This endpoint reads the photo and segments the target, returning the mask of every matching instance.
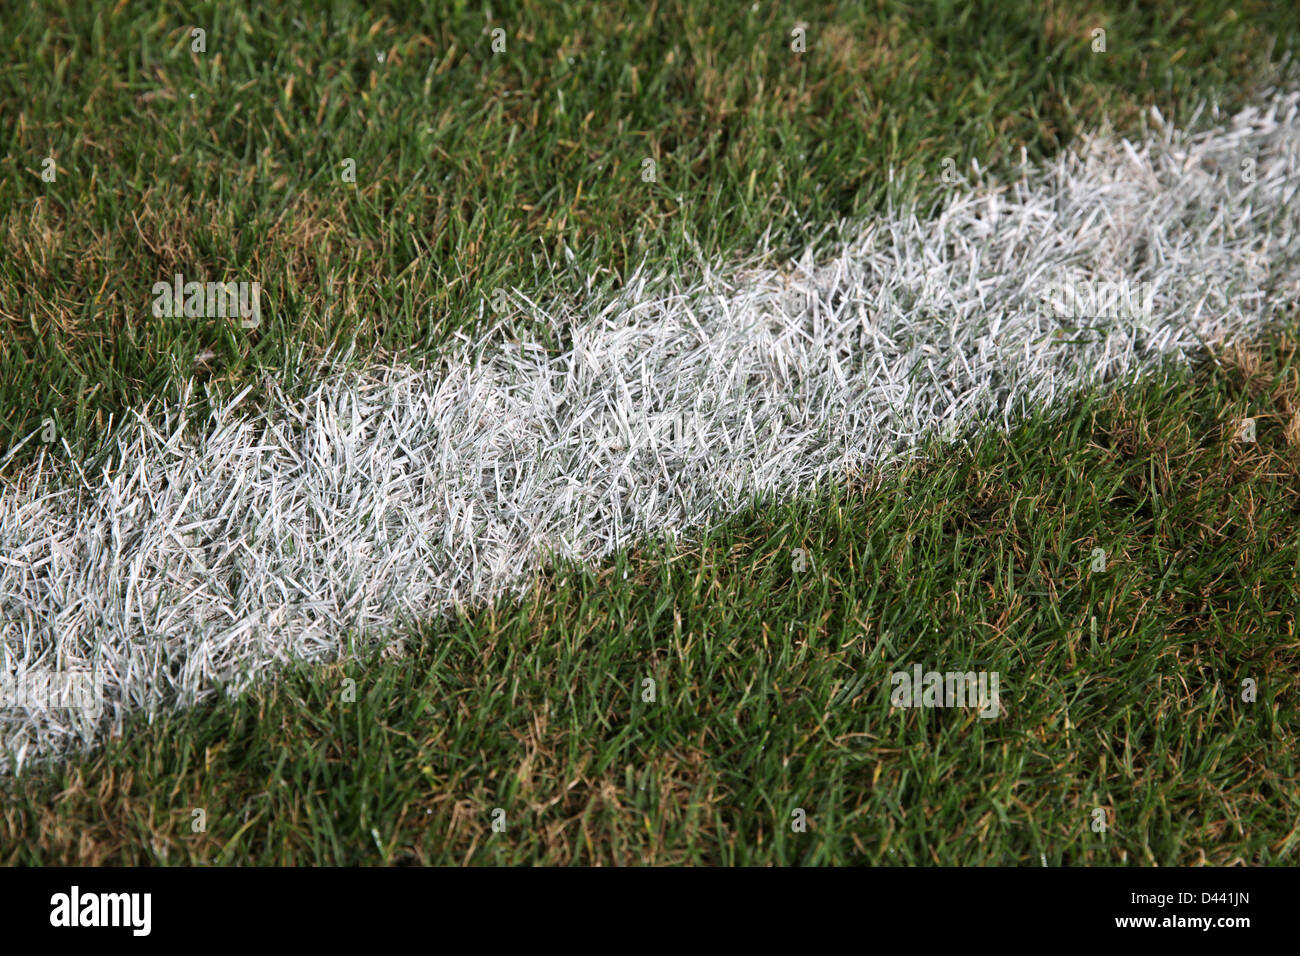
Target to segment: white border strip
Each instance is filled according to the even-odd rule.
[[[572,346],[556,355],[531,342],[463,344],[438,373],[392,368],[329,377],[300,402],[276,394],[267,410],[248,410],[237,397],[197,429],[180,401],[119,431],[113,470],[88,475],[40,467],[0,490],[0,653],[8,671],[94,669],[102,676],[104,716],[56,708],[0,707],[0,741],[20,764],[92,741],[131,710],[191,704],[224,679],[243,684],[290,658],[333,657],[357,634],[385,637],[401,616],[429,617],[457,602],[492,598],[526,580],[551,551],[596,560],[637,536],[715,521],[759,491],[791,494],[914,447],[924,434],[1013,419],[1089,384],[1125,378],[1209,343],[1249,333],[1300,297],[1296,93],[1286,92],[1213,132],[1188,137],[1171,131],[1140,144],[1101,138],[1010,185],[955,192],[936,219],[921,221],[910,208],[875,221],[826,260],[811,252],[789,273],[746,268],[650,285],[643,275],[594,312],[558,306],[545,317]],[[1140,295],[1101,315],[1062,317],[1061,293],[1110,282]]]

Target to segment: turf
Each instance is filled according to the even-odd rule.
[[[1195,373],[1175,373],[979,439],[963,451],[932,443],[918,460],[792,501],[767,501],[685,541],[649,540],[594,568],[560,562],[524,598],[408,627],[400,655],[292,668],[242,698],[132,721],[101,749],[44,773],[0,780],[0,861],[8,863],[1293,863],[1300,834],[1295,736],[1300,370],[1295,319],[1285,332]],[[818,231],[919,193],[944,191],[944,159],[958,182],[1051,154],[1103,121],[1138,131],[1154,108],[1180,121],[1203,99],[1231,108],[1274,80],[1300,25],[1297,7],[1265,3],[902,3],[724,6],[681,0],[632,8],[544,4],[304,4],[295,9],[35,3],[7,14],[0,61],[0,454],[50,417],[73,459],[83,458],[119,416],[192,376],[224,393],[270,378],[287,389],[310,388],[326,355],[357,362],[438,357],[457,333],[495,320],[522,334],[546,334],[526,312],[489,309],[495,288],[571,298],[624,281],[643,260],[665,268],[748,255],[769,234],[774,255],[803,249]],[[919,663],[927,669],[998,671],[1005,717],[888,708],[889,675]],[[261,326],[152,317],[151,286],[177,272],[202,280],[259,280],[265,285]],[[790,51],[794,26],[807,26],[807,52]],[[1258,423],[1256,442],[1237,441],[1245,415]],[[193,26],[206,28],[206,52],[191,52]],[[507,52],[491,53],[495,27],[506,29]],[[1107,29],[1106,53],[1090,49],[1096,26]],[[36,445],[2,466],[11,475]]]
[[[1300,267],[1292,245],[1300,92],[1280,91],[1204,135],[1130,144],[1099,136],[1008,189],[957,192],[934,220],[896,211],[848,246],[786,272],[751,269],[707,279],[678,274],[659,290],[637,281],[626,298],[549,319],[570,344],[556,355],[529,342],[484,342],[444,353],[442,367],[424,374],[386,367],[325,379],[304,400],[223,409],[214,422],[194,421],[175,405],[122,429],[109,462],[47,463],[44,478],[0,491],[0,619],[0,647],[17,666],[95,667],[104,677],[101,732],[132,708],[184,707],[245,668],[262,677],[283,660],[332,658],[355,631],[382,643],[398,617],[438,615],[460,602],[494,599],[546,565],[547,548],[590,562],[646,535],[716,523],[756,493],[791,495],[913,447],[923,433],[960,433],[976,423],[1013,423],[1024,408],[1059,400],[1078,389],[1152,370],[1162,355],[1193,354],[1201,343],[1249,336],[1296,304]],[[1113,275],[1119,265],[1142,276],[1152,299],[1064,319],[1045,306],[1046,275]],[[19,765],[93,736],[75,712],[54,710],[0,710],[0,739]],[[1244,155],[1258,162],[1253,184],[1226,177]]]
[[[595,568],[560,563],[523,598],[412,628],[394,656],[296,668],[241,698],[132,723],[100,751],[50,773],[3,781],[0,859],[7,863],[377,863],[1098,864],[1293,863],[1299,839],[1295,701],[1300,669],[1296,575],[1300,565],[1300,322],[1256,347],[1218,354],[1194,373],[1171,371],[1108,396],[1086,396],[1062,415],[1032,417],[1010,434],[988,431],[961,448],[932,443],[917,460],[794,501],[760,502],[721,526],[684,541],[650,540]],[[890,675],[919,663],[927,669],[998,671],[1005,715],[988,721],[965,709],[890,710]],[[1093,571],[1093,548],[1105,550],[1106,569]],[[1255,421],[1255,442],[1242,441],[1244,419]],[[806,812],[806,832],[792,831],[795,810]]]
[[[0,451],[51,421],[73,456],[85,456],[115,418],[192,376],[224,393],[271,377],[289,388],[310,382],[325,355],[364,361],[436,355],[455,332],[492,320],[540,333],[522,311],[496,316],[487,307],[495,288],[518,289],[533,297],[579,295],[590,285],[618,284],[642,260],[664,266],[748,254],[770,230],[776,250],[796,251],[826,226],[879,209],[889,196],[943,189],[944,160],[956,180],[1046,155],[1108,117],[1123,129],[1140,127],[1150,106],[1179,117],[1200,99],[1239,103],[1270,79],[1300,20],[1295,7],[1257,2],[1090,4],[1070,2],[807,4],[797,17],[774,6],[677,1],[635,7],[521,3],[427,5],[332,3],[247,11],[220,5],[30,4],[7,17],[0,85]],[[216,320],[156,319],[150,311],[152,285],[177,273],[199,280],[261,281],[264,318],[255,330]],[[7,474],[30,461],[31,442],[4,467]],[[806,52],[791,51],[794,27],[806,27]],[[1097,27],[1107,30],[1105,53],[1092,51]],[[506,51],[491,51],[496,28],[506,30]],[[46,158],[57,163],[54,183],[40,177]],[[194,52],[194,27],[206,29],[204,52]],[[355,183],[342,177],[348,159],[356,161]]]

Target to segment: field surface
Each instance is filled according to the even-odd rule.
[[[1296,755],[1300,546],[1300,82],[1291,61],[1300,13],[1282,3],[710,3],[314,4],[288,9],[39,3],[9,14],[0,48],[0,679],[0,862],[15,864],[642,864],[1089,865],[1293,864],[1300,839],[1300,760]],[[15,700],[12,680],[37,669],[97,672],[102,704],[95,712]],[[906,707],[895,690],[914,670],[995,678],[992,701]],[[172,283],[255,283],[255,315],[158,309]]]

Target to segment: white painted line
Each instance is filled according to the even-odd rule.
[[[908,209],[871,222],[845,247],[810,252],[788,271],[736,268],[653,282],[639,275],[620,299],[547,315],[569,346],[557,355],[498,331],[458,347],[437,373],[392,367],[329,377],[300,402],[277,395],[260,411],[238,396],[206,422],[187,420],[185,399],[140,414],[117,434],[116,466],[94,475],[47,461],[0,491],[0,653],[8,670],[97,668],[102,675],[104,717],[56,707],[0,707],[0,739],[20,764],[91,742],[133,710],[192,704],[224,679],[242,686],[288,659],[336,656],[353,635],[383,640],[401,617],[429,617],[457,602],[490,599],[526,581],[551,549],[590,561],[640,536],[714,522],[758,492],[794,493],[913,448],[924,433],[1011,422],[1028,409],[1059,401],[1087,384],[1125,379],[1207,343],[1250,334],[1300,297],[1296,92],[1284,92],[1206,135],[1165,134],[1137,145],[1101,139],[1013,183],[955,193],[937,217],[921,221]]]

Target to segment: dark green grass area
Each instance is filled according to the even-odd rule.
[[[493,2],[489,4],[115,4],[78,2],[24,4],[7,12],[0,53],[0,456],[50,420],[56,447],[86,455],[110,420],[192,376],[223,392],[271,377],[291,387],[308,380],[326,353],[362,361],[435,355],[453,333],[493,321],[546,341],[554,331],[519,311],[490,312],[493,289],[518,290],[536,301],[620,283],[643,260],[657,270],[754,253],[769,235],[773,256],[798,250],[819,230],[925,188],[941,189],[944,160],[965,175],[973,158],[997,175],[1053,152],[1109,115],[1120,128],[1138,130],[1151,104],[1179,119],[1196,100],[1219,98],[1228,109],[1272,80],[1300,25],[1300,8],[1280,3],[893,2],[781,5],[674,0],[648,5]],[[228,320],[154,318],[152,287],[178,273],[193,281],[261,281],[263,322],[253,330]],[[39,440],[15,455],[6,472],[31,460]],[[805,53],[792,51],[796,27],[805,28]],[[1106,52],[1092,51],[1097,28],[1106,30]],[[504,30],[505,52],[492,52],[494,29]],[[56,181],[41,178],[47,157],[55,161]],[[355,183],[343,180],[347,160],[355,160]]]
[[[1300,329],[1253,349],[1221,354],[1194,374],[1171,372],[1108,396],[1094,393],[1058,416],[1039,415],[1007,435],[984,433],[958,449],[931,444],[917,460],[798,501],[756,505],[691,542],[646,542],[593,569],[562,564],[523,595],[408,632],[403,656],[300,667],[240,699],[133,723],[101,750],[46,774],[27,774],[0,787],[0,863],[339,864],[363,863],[1092,864],[1293,864],[1300,836],[1300,764],[1295,749],[1300,658],[1296,577],[1300,562]],[[924,670],[998,672],[1003,717],[986,721],[969,708],[890,710],[891,673]],[[1241,441],[1246,417],[1255,421],[1256,441]],[[1105,551],[1105,570],[1093,570],[1093,548]],[[808,829],[791,829],[800,808]]]

